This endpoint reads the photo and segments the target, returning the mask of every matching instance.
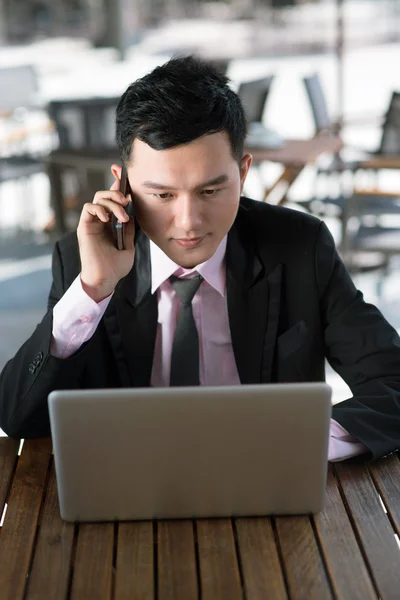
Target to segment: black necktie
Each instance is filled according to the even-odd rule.
[[[170,383],[171,386],[194,386],[200,384],[199,373],[199,339],[192,308],[192,300],[200,285],[203,279],[201,276],[191,279],[181,279],[173,276],[169,279],[181,303],[173,342],[171,362]]]

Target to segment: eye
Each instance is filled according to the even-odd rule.
[[[206,189],[208,190],[203,190],[203,192],[204,194],[210,196],[215,195],[218,191],[219,193],[220,189]]]
[[[155,193],[151,195],[154,197],[156,197],[163,200],[173,196],[169,193],[161,193],[159,194]]]

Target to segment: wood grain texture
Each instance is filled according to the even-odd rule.
[[[235,523],[237,534],[239,550],[239,558],[243,575],[246,596],[246,600],[264,600],[270,598],[276,600],[287,600],[287,594],[274,535],[270,519],[266,518],[250,518],[248,519],[237,519]]]
[[[400,455],[397,453],[373,462],[369,466],[369,470],[376,486],[384,502],[390,516],[393,526],[400,537]]]
[[[400,169],[400,156],[382,155],[376,155],[375,157],[364,161],[360,161],[358,165],[358,169],[370,169],[374,170],[387,169]]]
[[[305,516],[293,516],[291,517],[279,517],[275,519],[289,590],[290,600],[330,600],[332,596],[328,580],[309,517]]]
[[[3,512],[11,482],[12,477],[18,457],[19,440],[3,437],[0,440],[0,521]]]
[[[376,599],[377,595],[375,591],[345,508],[342,501],[331,466],[328,472],[326,502],[325,509],[313,518],[314,520],[333,589],[337,597],[341,600],[368,600]]]
[[[381,505],[378,495],[366,465],[360,464],[355,464],[337,463],[334,468],[343,490],[352,521],[365,553],[377,589],[382,600],[399,598],[400,582],[400,554],[390,522]]]
[[[112,587],[114,530],[114,523],[91,523],[89,524],[80,524],[79,528],[72,583],[71,600],[87,600],[91,599],[102,600],[110,600]]]
[[[146,521],[145,522],[119,523],[118,528],[118,536],[115,589],[115,600],[129,600],[136,598],[143,600],[153,600],[155,596],[154,589],[153,530],[153,526],[152,522]]]
[[[10,495],[8,501],[8,509],[4,524],[0,532],[0,588],[2,600],[18,600],[23,597],[29,569],[37,524],[51,455],[52,447],[50,438],[25,441],[22,453],[18,462]]]
[[[196,521],[200,574],[201,600],[241,600],[243,596],[236,550],[232,525],[230,519],[204,519]]]
[[[183,521],[158,521],[158,600],[178,600],[182,599],[189,600],[196,600],[198,596],[198,584],[197,580],[195,546],[193,527],[192,521],[187,520]]]
[[[43,600],[43,591],[46,590],[46,600],[58,600],[66,597],[68,588],[74,532],[74,524],[61,520],[57,489],[55,470],[53,461],[51,468],[44,505],[42,510],[31,572],[29,579],[26,600]]]

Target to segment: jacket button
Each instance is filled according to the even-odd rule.
[[[29,372],[32,374],[34,374],[36,370],[36,366],[32,363],[30,363],[29,366]]]

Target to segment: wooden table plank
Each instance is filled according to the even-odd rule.
[[[343,143],[340,137],[330,135],[320,134],[308,139],[285,140],[284,145],[280,148],[267,148],[246,146],[245,151],[252,153],[255,164],[265,161],[269,161],[281,163],[285,165],[292,165],[305,166],[306,164],[313,163],[324,153],[334,153],[339,151],[342,147]]]
[[[195,544],[192,521],[187,520],[183,521],[158,521],[158,563],[157,574],[158,600],[179,600],[183,598],[187,600],[196,600],[198,596],[198,587],[195,548]]]
[[[241,600],[243,595],[232,524],[230,519],[202,519],[196,521],[196,527],[200,573],[201,600]]]
[[[358,167],[360,169],[370,169],[374,170],[387,169],[400,169],[400,156],[392,155],[376,155],[375,157],[368,159],[364,161],[360,161]]]
[[[79,525],[77,544],[72,583],[71,600],[85,600],[92,599],[101,600],[110,600],[112,589],[113,557],[114,535],[114,523],[87,523]]]
[[[286,577],[289,589],[290,600],[323,600],[332,598],[330,587],[322,560],[316,541],[310,519],[306,516],[292,516],[290,517],[277,517],[275,521],[285,569]]]
[[[154,561],[153,538],[153,526],[152,522],[147,521],[143,522],[131,522],[133,523],[122,522],[118,524],[118,534],[115,591],[115,600],[129,600],[136,598],[143,600],[153,600],[155,596],[154,589]]]
[[[400,584],[400,553],[389,520],[382,507],[376,490],[366,465],[351,463],[337,463],[334,468],[345,495],[350,516],[365,553],[368,563],[372,572],[372,576],[382,600],[399,598]]]
[[[28,588],[25,600],[43,600],[43,590],[46,590],[46,600],[58,600],[66,597],[68,588],[74,535],[74,524],[65,522],[61,519],[59,505],[54,464],[52,463],[45,500],[40,519],[40,523],[32,567],[28,583]]]
[[[363,600],[376,599],[377,595],[375,591],[345,508],[343,504],[331,466],[328,471],[326,504],[325,509],[313,518],[324,555],[327,568],[335,595],[342,600]]]
[[[23,597],[29,568],[36,530],[52,449],[50,438],[25,441],[22,453],[18,462],[11,491],[8,502],[8,508],[4,524],[0,532],[0,587],[2,600],[18,600]]]
[[[390,516],[393,526],[400,537],[400,457],[397,453],[373,462],[369,466],[369,470],[376,486],[384,502]]]
[[[242,568],[245,591],[247,600],[264,600],[271,597],[275,600],[287,600],[287,594],[274,535],[270,519],[266,518],[252,518],[250,519],[237,519],[235,523],[238,540],[240,564]]]
[[[19,441],[10,438],[2,437],[0,440],[0,521],[2,515],[9,491],[13,475],[18,458]]]

